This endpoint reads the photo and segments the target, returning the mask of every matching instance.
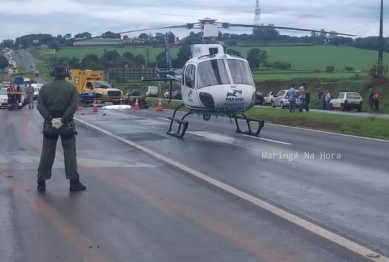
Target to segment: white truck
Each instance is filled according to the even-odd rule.
[[[156,86],[148,86],[148,91],[146,92],[146,96],[149,97],[156,97],[158,96],[158,92],[159,88]]]

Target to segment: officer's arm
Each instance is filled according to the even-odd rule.
[[[70,103],[62,118],[62,122],[66,122],[70,120],[71,116],[72,118],[75,113],[79,102],[79,94],[76,88],[72,86],[72,94]]]
[[[49,112],[46,106],[45,95],[45,88],[46,87],[42,86],[39,93],[37,104],[37,108],[40,113],[45,120],[51,121],[53,118],[53,117]]]

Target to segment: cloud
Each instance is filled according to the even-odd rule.
[[[81,1],[71,0],[54,1],[50,0],[1,0],[0,19],[2,27],[0,31],[0,39],[15,38],[23,35],[37,33],[47,33],[55,35],[70,33],[74,35],[78,33],[87,31],[96,36],[108,31],[121,32],[135,29],[161,27],[195,22],[206,17],[211,17],[221,22],[253,24],[255,1],[219,0],[210,1],[206,0],[187,1],[167,0],[163,1],[147,0],[138,1],[118,0],[85,0]],[[321,30],[334,31],[355,34],[361,37],[373,35],[378,35],[379,23],[379,1],[364,1],[346,0],[342,1],[334,0],[279,0],[277,1],[261,1],[261,23]],[[234,28],[221,32],[242,33],[250,33],[252,29]],[[188,34],[189,30],[182,29],[178,30],[172,30],[177,36],[182,37]],[[282,30],[281,34],[298,35],[305,35],[306,33]],[[389,25],[389,12],[387,8],[384,17],[386,16],[385,25]],[[389,28],[384,28],[385,35],[389,35]],[[129,36],[136,36],[140,33],[134,33]],[[154,33],[157,31],[150,31],[147,33]]]

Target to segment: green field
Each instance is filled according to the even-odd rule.
[[[357,70],[366,72],[370,69],[372,65],[376,63],[378,55],[376,51],[372,51],[343,46],[301,46],[261,47],[257,47],[267,51],[270,62],[281,61],[292,63],[292,70],[304,70],[313,71],[317,69],[323,71],[329,66],[334,66],[336,72],[344,72],[345,67],[350,66]],[[135,55],[142,54],[147,58],[147,48],[149,51],[149,61],[154,62],[156,57],[159,53],[164,52],[164,48],[144,47],[71,47],[60,49],[55,56],[84,58],[88,54],[94,54],[102,56],[105,50],[116,50],[121,54],[129,51]],[[239,51],[246,58],[247,52],[254,47],[233,47],[233,49]],[[172,57],[175,58],[178,52],[178,48],[171,48]],[[389,56],[384,56],[384,64],[389,64]]]

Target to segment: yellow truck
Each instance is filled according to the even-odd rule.
[[[80,95],[80,102],[85,103],[92,103],[96,99],[98,103],[111,102],[115,105],[120,104],[120,100],[123,94],[121,90],[113,88],[109,83],[105,81],[103,71],[99,71],[83,69],[70,69],[70,78],[65,79],[75,85]]]

